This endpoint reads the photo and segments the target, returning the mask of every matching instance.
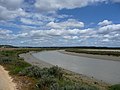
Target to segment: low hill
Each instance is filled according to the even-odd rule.
[[[15,46],[9,45],[0,45],[0,48],[17,48]]]

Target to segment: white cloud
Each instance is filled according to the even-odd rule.
[[[36,0],[35,5],[30,6],[30,8],[29,7],[30,4],[24,4],[23,1],[25,0],[0,0],[0,24],[7,29],[8,29],[8,27],[12,29],[13,28],[21,31],[17,31],[17,33],[15,33],[10,30],[8,30],[0,29],[0,44],[2,40],[3,41],[9,41],[15,44],[18,43],[29,45],[37,45],[35,44],[42,45],[53,45],[51,44],[58,45],[65,45],[65,41],[66,41],[66,45],[75,43],[78,45],[79,40],[87,43],[87,39],[88,41],[88,45],[94,42],[95,43],[99,43],[104,42],[109,43],[111,40],[114,44],[114,42],[119,42],[118,44],[120,45],[120,24],[113,24],[112,21],[106,20],[103,21],[98,23],[99,26],[91,28],[87,28],[85,27],[89,27],[82,22],[74,19],[68,19],[69,18],[74,18],[74,16],[66,15],[58,15],[56,11],[58,10],[65,9],[72,9],[79,8],[91,5],[97,4],[97,3],[110,1],[115,3],[119,3],[120,1],[120,0]],[[24,9],[27,9],[31,9],[32,6],[32,9],[35,9],[34,12],[25,12],[28,11]],[[49,14],[49,12],[54,12],[54,14]],[[16,20],[20,20],[21,21],[16,21]],[[26,5],[25,8],[24,7],[24,5]],[[43,12],[45,13],[40,13]],[[23,23],[18,23],[21,22]],[[37,11],[36,9],[37,7]]]
[[[40,9],[39,10],[39,11],[44,12],[54,11],[59,10],[64,8],[69,9],[79,8],[87,6],[93,4],[103,2],[107,0],[37,0],[35,4],[36,8]]]
[[[120,32],[120,24],[114,24],[105,26],[99,28],[98,33],[103,34],[105,34],[115,32]]]
[[[0,34],[3,35],[12,33],[12,31],[8,30],[0,30]]]
[[[47,26],[52,28],[59,29],[65,29],[68,28],[66,29],[73,28],[79,28],[84,27],[84,23],[82,22],[80,22],[74,19],[68,19],[67,21],[55,23],[56,22],[51,22],[47,24]]]
[[[74,39],[72,40],[77,39],[80,37],[76,36],[63,36],[64,39]]]
[[[82,29],[84,30],[76,29],[70,29],[68,30],[64,29],[58,30],[60,29],[55,30],[57,29],[52,29],[48,30],[32,30],[28,32],[22,32],[16,35],[17,38],[29,38],[27,37],[32,38],[38,38],[36,39],[44,37],[48,38],[52,37],[53,38],[57,37],[64,38],[78,39],[79,34],[80,35],[83,36],[87,34],[91,34],[89,33],[93,31],[92,29]]]
[[[15,35],[17,38],[25,38],[29,37],[28,33],[22,33]]]
[[[112,24],[112,21],[106,20],[103,21],[98,23],[98,25],[103,26],[109,25]]]
[[[21,5],[24,0],[0,0],[0,6],[2,6],[10,10],[14,10],[20,8]]]
[[[2,39],[11,40],[9,39],[13,40],[12,39],[16,40],[20,40],[22,42],[19,44],[31,45],[35,45],[36,42],[39,45],[43,45],[47,44],[48,46],[48,42],[51,46],[53,44],[58,45],[62,45],[60,44],[64,45],[71,42],[72,43],[76,43],[76,44],[80,42],[84,42],[88,43],[89,40],[94,41],[94,43],[98,44],[98,45],[103,43],[106,44],[111,42],[115,43],[115,41],[118,45],[120,38],[120,24],[111,24],[113,25],[109,25],[96,28],[98,29],[94,28],[80,29],[57,29],[41,30],[42,29],[38,30],[36,29],[34,30],[22,31],[17,34],[13,34],[10,30],[1,30],[0,32],[1,37],[0,38]],[[67,43],[66,41],[67,39]],[[111,43],[110,45],[112,45]]]
[[[44,24],[42,22],[37,20],[24,18],[23,19],[22,17],[20,21],[25,24],[30,24],[39,25]]]
[[[36,2],[32,4],[35,4],[33,5],[31,6],[35,6],[30,9],[35,9],[34,11],[38,11],[36,9],[39,9],[40,13],[41,11],[46,13],[51,12],[56,12],[58,10],[66,8],[64,9],[70,9],[79,8],[94,4],[102,2],[106,2],[110,0],[36,0]],[[26,8],[25,10],[25,7],[23,10],[24,5],[25,5],[27,4],[23,4],[25,3],[24,0],[0,0],[0,12],[1,10],[0,16],[0,20],[7,20],[12,18],[16,18],[17,16],[21,16],[21,14],[25,14],[27,12],[25,12],[28,7],[29,8],[30,7],[29,4],[26,6],[25,6]],[[45,19],[46,17],[44,17],[42,16],[43,12],[40,16],[40,14],[37,15],[36,12],[33,16],[38,17],[40,19]],[[54,18],[48,17],[47,18],[46,20],[48,20],[53,19],[50,21],[54,21]],[[112,0],[112,2],[119,2],[119,0]],[[64,15],[59,18],[61,18],[65,17],[68,15]],[[31,14],[30,12],[28,16]]]
[[[0,6],[0,12],[1,10],[0,15],[0,20],[7,20],[15,18],[18,16],[24,16],[26,14],[21,8],[14,10],[8,10],[7,8]]]
[[[0,39],[6,39],[4,40],[11,39],[12,39],[12,35],[10,34],[14,33],[10,30],[6,30],[0,29]]]
[[[36,12],[37,11],[36,9],[39,9],[40,12],[46,12],[44,13],[52,12],[56,12],[57,10],[64,9],[72,9],[79,8],[94,4],[104,2],[108,2],[109,0],[36,0],[36,2],[32,4],[35,4],[31,6],[33,7],[29,9],[34,9],[36,10],[32,10]],[[17,16],[21,16],[21,12],[22,14],[24,13],[25,15],[25,11],[27,11],[26,9],[30,7],[29,3],[27,6],[23,6],[27,4],[23,4],[25,3],[24,0],[0,0],[0,12],[1,10],[0,16],[0,20],[7,20],[12,18],[16,18]],[[39,17],[37,18],[41,18],[43,17],[39,16],[41,14],[36,15],[38,14],[34,15],[36,14],[33,15]],[[119,0],[111,0],[113,2],[120,2]],[[65,15],[60,18],[65,17],[66,17],[66,15]],[[23,7],[27,7],[25,8],[23,10]],[[43,20],[45,18],[44,16]],[[26,3],[28,3],[27,1]],[[53,19],[52,21],[54,21]]]
[[[104,39],[101,41],[105,42],[107,42],[111,41],[107,38],[108,39]]]

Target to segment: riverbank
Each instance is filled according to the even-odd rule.
[[[18,90],[16,88],[16,84],[15,84],[10,76],[9,77],[8,71],[7,71],[3,68],[4,67],[0,65],[0,90]]]
[[[100,88],[100,90],[108,90],[105,88],[108,88],[109,84],[107,84],[101,81],[94,79],[93,77],[91,78],[81,74],[75,73],[71,71],[63,69],[64,73],[65,73],[65,77],[68,78],[72,79],[70,80],[75,80],[83,83],[92,86],[90,85],[95,86]],[[18,55],[23,58],[24,58],[25,61],[33,65],[35,65],[41,68],[42,66],[42,68],[47,67],[48,68],[54,66],[50,64],[36,58],[31,54],[35,52],[29,52],[31,53],[22,54]]]
[[[77,56],[91,58],[98,59],[107,60],[116,61],[120,61],[120,57],[115,56],[101,55],[97,55],[93,54],[95,55],[91,54],[87,54],[81,53],[69,52],[64,50],[60,50],[59,52],[65,54]]]

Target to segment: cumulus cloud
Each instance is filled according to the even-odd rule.
[[[21,30],[15,33],[10,30],[0,29],[0,42],[4,40],[9,40],[15,44],[20,42],[22,44],[31,45],[35,44],[42,45],[53,45],[51,44],[58,45],[65,45],[66,42],[66,45],[75,43],[78,45],[78,42],[84,41],[89,42],[88,45],[92,43],[98,43],[105,42],[103,43],[118,42],[119,45],[120,43],[120,24],[113,24],[113,22],[108,20],[105,20],[98,23],[99,26],[90,28],[82,22],[75,19],[69,19],[67,18],[72,18],[68,15],[59,15],[58,16],[57,11],[63,9],[70,9],[81,8],[86,6],[93,5],[99,3],[108,2],[110,1],[115,3],[119,3],[120,1],[120,0],[0,0],[0,24],[7,29],[11,28],[12,29],[13,28],[17,30]],[[50,15],[49,12],[53,12]],[[91,43],[88,41],[92,41]],[[45,13],[40,13],[43,12]]]
[[[101,27],[100,27],[97,33],[102,34],[106,34],[114,32],[120,32],[120,24],[111,24],[113,25],[109,25]]]
[[[17,38],[27,38],[29,36],[28,33],[22,33],[15,35]]]
[[[22,4],[24,0],[0,0],[0,20],[7,20],[17,18],[15,17],[25,15],[26,12],[22,9]]]
[[[8,30],[0,30],[0,34],[3,35],[12,33],[12,31]]]
[[[120,45],[120,41],[119,43],[120,37],[120,24],[112,24],[110,25],[109,25],[101,27],[98,28],[98,31],[96,31],[96,35],[100,36],[98,37],[97,37],[99,41],[99,43],[100,43],[103,44],[101,43],[105,44],[110,45],[108,46],[113,45],[117,45],[115,46]]]
[[[0,6],[0,12],[1,10],[0,15],[0,20],[7,20],[15,18],[18,16],[24,16],[25,14],[25,13],[21,8],[14,10],[8,10],[7,8]]]
[[[39,11],[46,12],[59,10],[64,8],[67,9],[71,9],[84,7],[92,4],[103,2],[107,1],[105,0],[43,0],[45,1],[41,0],[37,0],[35,4],[35,7],[39,9]]]
[[[33,11],[34,13],[37,12],[37,13],[42,12],[48,13],[49,12],[56,12],[57,10],[66,9],[72,9],[79,8],[94,4],[99,3],[106,2],[110,0],[68,0],[70,1],[66,0],[0,0],[0,12],[1,10],[0,16],[0,20],[5,20],[3,19],[7,20],[12,18],[16,18],[17,16],[21,16],[21,12],[22,14],[24,13],[25,15],[25,12],[29,12]],[[119,2],[119,0],[112,0],[112,2]],[[29,14],[31,14],[30,12]],[[38,17],[40,17],[39,15]],[[28,10],[29,9],[31,10]],[[37,14],[36,15],[37,17]]]
[[[63,29],[69,28],[67,29],[72,28],[79,28],[84,27],[84,23],[82,22],[80,22],[74,19],[68,19],[67,21],[61,22],[55,23],[57,22],[51,22],[47,24],[47,26],[53,28],[60,29],[65,28]]]
[[[8,19],[12,17],[12,18],[16,18],[16,16],[20,16],[20,13],[18,12],[25,13],[27,11],[28,11],[31,12],[29,11],[38,12],[36,11],[41,12],[46,12],[44,13],[52,12],[56,12],[57,10],[66,9],[72,9],[79,8],[94,4],[98,3],[107,2],[110,0],[69,0],[70,1],[66,0],[0,0],[0,12],[1,10],[0,17],[2,19],[4,19],[4,17]],[[120,1],[120,0],[111,0],[113,2],[119,3]],[[21,10],[21,11],[18,10],[22,9]],[[31,10],[28,10],[29,9]]]
[[[8,9],[13,10],[20,8],[21,5],[24,0],[0,0],[0,6],[2,6]]]
[[[44,37],[48,38],[52,37],[53,38],[57,38],[55,37],[59,38],[74,39],[78,39],[79,36],[83,36],[84,37],[86,35],[92,34],[90,33],[93,32],[93,29],[82,29],[84,30],[76,29],[68,29],[70,30],[62,29],[63,30],[56,29],[58,30],[54,29],[49,29],[51,30],[32,30],[28,32],[22,32],[16,35],[17,38],[30,38],[39,39]]]
[[[112,24],[112,21],[106,20],[103,21],[98,23],[98,25],[103,26],[109,25]]]
[[[12,31],[10,30],[4,30],[0,28],[0,39],[11,39],[13,37],[9,34],[12,34]]]
[[[10,30],[2,30],[0,31],[2,39],[7,39],[7,38],[16,40],[20,40],[22,42],[19,44],[24,44],[28,45],[26,44],[34,45],[35,43],[39,45],[43,45],[47,44],[47,46],[49,42],[50,45],[56,44],[54,45],[65,45],[65,43],[76,43],[76,44],[80,42],[83,43],[81,42],[86,42],[90,40],[95,41],[93,42],[97,45],[98,43],[98,45],[103,43],[106,44],[112,42],[120,43],[118,42],[120,39],[120,24],[111,24],[113,25],[108,25],[95,28],[79,29],[53,29],[43,30],[39,29],[41,30],[34,29],[36,30],[23,31],[22,33],[22,31],[17,34],[13,34]],[[72,41],[74,42],[71,42]]]
[[[79,38],[78,36],[63,36],[64,39],[74,39],[72,40],[76,39],[80,39]]]
[[[42,25],[43,22],[36,20],[24,18],[23,19],[22,17],[20,21],[25,24],[38,25]]]

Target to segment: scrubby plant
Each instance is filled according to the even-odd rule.
[[[57,82],[57,81],[54,77],[50,76],[46,76],[48,77],[42,77],[39,81],[36,86],[38,86],[36,87],[42,90],[49,90],[49,89],[54,87],[54,86]]]
[[[55,67],[50,67],[52,68],[48,69],[48,73],[49,71],[50,75],[54,75],[56,77],[60,79],[62,78],[63,73],[61,69],[62,68],[57,67],[59,66],[53,66]]]
[[[0,64],[9,64],[13,61],[7,57],[1,57],[0,60]]]
[[[57,66],[54,66],[50,68],[42,68],[42,69],[36,66],[31,66],[29,67],[28,67],[21,71],[19,74],[20,75],[32,77],[37,79],[38,83],[37,81],[36,88],[36,90],[98,90],[94,87],[86,86],[80,86],[82,85],[77,82],[73,81],[69,79],[65,79],[63,76],[63,74],[62,69]]]
[[[41,73],[42,75],[41,70],[39,67],[35,66],[31,66],[26,68],[20,72],[19,71],[19,75],[28,76],[37,78],[41,78]]]
[[[37,86],[37,90],[100,90],[95,87],[87,86],[80,85],[79,83],[70,83],[72,84],[66,83],[66,81],[64,81],[65,83],[62,85],[60,84],[58,80],[53,77],[48,77],[40,79],[36,86]]]
[[[110,86],[109,90],[120,90],[120,84],[118,84]]]

